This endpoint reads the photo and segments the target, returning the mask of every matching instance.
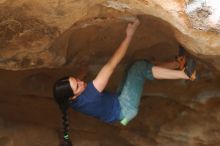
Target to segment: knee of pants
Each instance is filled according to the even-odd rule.
[[[131,74],[143,75],[147,70],[147,62],[143,60],[138,60],[140,61],[135,61],[130,68],[129,71]]]
[[[154,78],[152,72],[152,70],[153,64],[146,60],[139,60],[135,62],[134,62],[131,67],[128,74],[132,74],[133,76],[137,76],[135,75],[142,77],[144,77],[149,80],[153,80]]]

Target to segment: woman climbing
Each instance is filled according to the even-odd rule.
[[[70,142],[68,131],[69,127],[66,112],[68,107],[70,107],[76,111],[78,111],[87,115],[95,117],[107,123],[118,121],[123,125],[127,125],[137,114],[145,79],[149,80],[158,79],[177,79],[194,80],[196,76],[195,66],[195,62],[191,61],[187,64],[185,69],[181,70],[174,70],[176,65],[171,66],[165,63],[160,66],[155,66],[148,61],[144,60],[137,61],[132,64],[127,73],[127,75],[123,84],[120,91],[116,93],[111,93],[104,91],[105,88],[108,83],[111,76],[116,67],[125,55],[128,47],[132,39],[134,34],[140,23],[138,19],[135,19],[133,22],[128,24],[126,31],[126,35],[124,39],[118,48],[110,59],[101,69],[93,80],[87,84],[79,79],[75,77],[71,76],[60,79],[55,83],[53,93],[54,93],[54,97],[60,108],[63,113],[64,125],[64,141]],[[172,62],[175,64],[178,62]]]

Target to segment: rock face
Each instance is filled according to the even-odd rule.
[[[75,0],[55,1],[49,1],[25,0],[15,1],[12,0],[8,1],[1,1],[0,5],[1,9],[1,14],[0,18],[1,22],[0,27],[1,36],[0,51],[0,68],[10,70],[21,70],[45,67],[50,68],[58,67],[68,62],[67,61],[68,51],[71,51],[68,45],[70,43],[69,39],[73,30],[86,27],[92,25],[96,26],[102,23],[111,23],[113,21],[118,20],[122,22],[128,20],[132,16],[140,15],[153,16],[157,19],[161,19],[169,24],[172,32],[172,36],[180,43],[187,48],[189,52],[207,61],[213,65],[218,69],[220,69],[218,56],[220,55],[219,30],[219,11],[216,5],[218,4],[211,1],[190,1],[186,3],[185,1],[178,1],[171,0],[163,2],[157,0],[145,1],[147,0],[111,1],[97,0],[95,1],[89,0],[73,1]],[[111,19],[107,22],[105,22],[105,19]],[[108,29],[114,29],[114,25],[112,27]]]
[[[199,29],[206,30],[210,29],[210,26],[212,29],[216,29],[217,32],[219,29],[220,15],[220,11],[218,7],[218,6],[220,3],[219,1],[213,0],[193,0],[195,1],[191,1],[187,4],[186,9],[187,14],[189,14],[191,21],[195,28]]]
[[[83,146],[122,146],[126,145],[131,146],[218,146],[220,142],[219,136],[220,132],[220,91],[219,87],[220,75],[220,30],[218,2],[213,0],[204,0],[183,1],[169,0],[165,1],[157,0],[72,0],[56,1],[46,0],[42,1],[34,0],[0,0],[0,121],[0,146],[44,146],[49,145],[58,146],[61,129],[61,117],[60,112],[54,103],[51,92],[52,86],[56,79],[69,75],[83,76],[86,81],[92,80],[99,69],[109,58],[124,37],[125,29],[128,22],[137,15],[141,22],[128,51],[124,59],[116,70],[107,89],[114,92],[123,78],[125,67],[136,59],[144,59],[164,61],[173,59],[178,53],[178,47],[181,43],[187,51],[188,55],[196,59],[197,61],[200,80],[195,82],[181,81],[147,81],[145,86],[138,116],[126,127],[117,124],[107,125],[95,119],[70,110],[71,135],[74,145]]]

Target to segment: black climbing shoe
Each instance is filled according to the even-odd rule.
[[[186,58],[186,65],[184,71],[186,74],[190,79],[191,80],[193,81],[194,80],[197,78],[196,67],[196,63],[194,59],[190,58]]]

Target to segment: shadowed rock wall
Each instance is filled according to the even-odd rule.
[[[66,0],[62,1],[12,0],[0,0],[0,121],[0,146],[44,146],[49,145],[58,146],[61,129],[61,115],[52,98],[51,89],[55,80],[63,76],[71,75],[84,76],[85,82],[93,79],[100,67],[104,64],[121,42],[125,34],[125,29],[129,20],[138,14],[141,24],[137,31],[126,55],[113,75],[107,89],[114,92],[123,78],[125,69],[130,63],[137,59],[158,60],[162,61],[174,59],[178,52],[178,44],[184,45],[189,55],[197,60],[197,67],[200,77],[199,81],[191,82],[180,80],[175,81],[155,80],[146,82],[138,116],[126,127],[116,124],[109,125],[95,119],[70,110],[71,136],[75,145],[82,146],[126,146],[215,146],[219,145],[220,123],[219,113],[220,95],[219,84],[220,79],[219,72],[219,61],[220,50],[218,21],[206,24],[209,20],[208,13],[204,10],[213,11],[197,1],[196,5],[191,1],[177,1],[171,0],[162,2],[158,0],[123,0],[117,1],[95,0]],[[208,18],[203,20],[205,14]]]

